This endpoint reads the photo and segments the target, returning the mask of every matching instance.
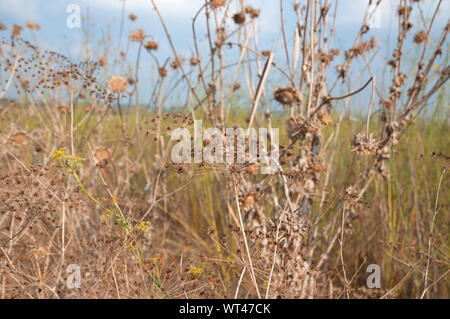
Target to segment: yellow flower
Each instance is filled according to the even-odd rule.
[[[62,147],[62,148],[55,150],[52,155],[52,159],[56,159],[60,160],[61,159],[66,155],[67,155],[67,152],[65,147]]]
[[[151,228],[150,229],[151,223],[152,222],[146,221],[141,222],[138,226],[136,227],[137,231],[141,231],[145,233],[146,233],[150,232]]]
[[[100,220],[103,222],[107,222],[107,221],[109,218],[111,216],[105,213],[100,215]]]
[[[201,275],[203,273],[202,269],[198,267],[194,267],[192,266],[190,270],[188,272],[192,275]]]
[[[52,155],[52,159],[54,159],[58,160],[64,169],[70,172],[71,172],[78,168],[83,167],[83,166],[82,162],[86,160],[85,159],[77,156],[69,155],[65,147],[58,149],[54,151]]]

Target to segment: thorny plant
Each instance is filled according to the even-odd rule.
[[[294,1],[291,8],[297,19],[290,31],[285,23],[286,1],[279,0],[282,51],[259,48],[257,22],[262,9],[250,7],[245,1],[206,0],[192,19],[192,52],[189,59],[180,55],[156,0],[150,0],[172,54],[161,60],[159,41],[143,30],[132,27],[124,45],[126,0],[123,4],[117,47],[108,34],[96,57],[89,34],[89,18],[85,18],[86,62],[76,63],[56,52],[41,50],[35,34],[39,25],[29,22],[34,44],[21,38],[22,26],[12,25],[10,38],[1,42],[2,79],[6,75],[0,97],[4,96],[12,84],[25,103],[13,100],[0,115],[13,119],[20,111],[9,107],[19,105],[30,112],[30,123],[2,122],[1,140],[5,162],[0,168],[15,177],[5,176],[0,191],[5,200],[0,225],[7,225],[2,232],[2,297],[70,296],[163,297],[370,298],[443,296],[442,280],[448,273],[448,244],[443,225],[439,232],[433,230],[435,218],[439,218],[438,200],[448,163],[448,154],[440,153],[431,156],[445,162],[429,234],[424,225],[429,219],[419,211],[431,211],[429,186],[422,194],[413,189],[414,205],[411,226],[395,214],[390,165],[396,151],[408,154],[399,139],[407,139],[419,111],[440,95],[450,76],[446,40],[450,27],[448,21],[435,41],[431,34],[443,1],[434,1],[431,19],[424,18],[423,1],[399,0],[397,39],[387,64],[392,77],[387,91],[372,66],[381,46],[371,32],[368,21],[378,12],[381,1],[370,1],[351,48],[339,49],[334,41],[339,2],[327,0]],[[197,118],[222,132],[218,143],[226,143],[225,127],[279,127],[284,129],[277,174],[259,175],[259,165],[249,162],[233,164],[175,164],[169,159],[173,142],[169,136],[175,128],[191,128]],[[67,291],[63,283],[67,249],[73,262],[82,264],[87,273],[81,293]],[[383,289],[369,290],[356,285],[364,279],[361,269],[369,259],[393,271],[385,274]],[[139,95],[143,58],[153,60],[155,77],[146,109]],[[370,92],[367,115],[359,128],[352,128],[349,102]],[[60,175],[50,163],[49,153],[76,182],[76,187],[64,175],[54,181],[49,172]],[[20,251],[37,246],[34,259],[28,264],[22,262]],[[413,69],[406,70],[411,45],[417,49]],[[352,134],[350,147],[341,147],[344,134]],[[273,101],[283,106],[283,115],[273,114]],[[174,112],[165,111],[175,100],[180,107]],[[26,228],[37,220],[42,220],[38,230]],[[131,12],[128,17],[132,26],[140,18]],[[205,42],[200,35],[199,22],[204,21]],[[397,271],[394,262],[407,266],[407,271]],[[77,155],[90,154],[95,165]],[[406,280],[412,278],[405,292],[399,293]],[[212,141],[205,138],[201,143],[206,149]],[[97,214],[93,203],[107,214]],[[395,235],[402,229],[407,239]],[[122,250],[123,246],[131,249],[133,256]],[[112,200],[112,209],[106,203],[105,196]],[[416,185],[416,173],[408,177]],[[14,222],[21,217],[19,232]],[[404,161],[416,170],[410,158]],[[418,22],[411,21],[415,11]],[[20,213],[17,204],[26,211]]]

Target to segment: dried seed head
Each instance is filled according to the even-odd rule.
[[[255,164],[251,164],[247,166],[247,172],[252,175],[256,175],[258,172],[258,166]]]
[[[59,105],[58,107],[58,111],[65,114],[69,113],[69,110],[67,106],[63,105]]]
[[[158,43],[154,41],[147,41],[146,43],[145,41],[144,47],[148,50],[157,50],[158,48]]]
[[[250,6],[249,6],[245,8],[245,13],[246,13],[253,19],[255,19],[259,17],[260,13],[260,9],[255,9]]]
[[[131,40],[137,42],[142,41],[144,38],[144,31],[142,29],[138,29],[131,32],[129,37],[130,37]]]
[[[225,5],[225,0],[211,0],[211,4],[216,8],[221,7]]]
[[[426,40],[427,39],[427,35],[426,35],[425,31],[422,30],[420,31],[416,34],[415,34],[414,38],[414,42],[417,44],[419,44]]]
[[[19,36],[22,30],[22,27],[18,25],[14,24],[13,27],[12,31],[12,35],[15,37]]]
[[[243,12],[237,12],[239,13],[235,13],[232,18],[235,23],[239,25],[241,25],[245,23],[246,19],[245,13]]]
[[[322,113],[324,114],[320,115],[320,120],[322,124],[327,125],[328,125],[332,123],[332,119],[330,117],[327,113]]]
[[[12,141],[15,146],[24,146],[28,144],[29,139],[26,134],[22,132],[18,132],[12,137]]]
[[[244,200],[243,203],[243,208],[246,210],[248,210],[254,207],[255,203],[255,198],[251,195],[247,195]]]
[[[100,57],[98,63],[101,65],[99,66],[105,67],[107,65],[107,61],[106,56],[101,56],[103,57]]]
[[[166,68],[162,67],[161,66],[158,70],[159,75],[162,77],[166,77],[168,74],[168,72]]]
[[[108,86],[113,92],[119,93],[125,91],[128,85],[126,80],[122,77],[117,75],[115,75],[110,78]]]
[[[2,31],[7,29],[7,28],[4,24],[0,22],[0,30]]]
[[[176,70],[177,69],[181,67],[181,64],[185,61],[181,58],[178,57],[176,58],[172,61],[170,65],[172,69]]]
[[[40,27],[36,22],[32,21],[28,21],[26,24],[27,28],[33,30],[40,30]]]
[[[133,21],[137,20],[138,17],[132,13],[129,14],[129,18],[132,22]]]
[[[96,147],[94,151],[94,156],[97,162],[97,165],[103,168],[105,168],[111,160],[111,155],[109,151],[105,148],[101,146],[97,147]]]
[[[297,93],[295,88],[290,87],[287,87],[283,88],[277,88],[274,93],[274,97],[276,101],[277,101],[283,105],[291,105],[299,100]]]
[[[199,64],[200,63],[200,59],[192,57],[190,60],[190,64],[191,66],[195,66]]]

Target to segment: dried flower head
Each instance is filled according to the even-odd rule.
[[[225,0],[211,0],[211,4],[216,8],[221,7],[225,5]]]
[[[237,12],[239,13],[235,13],[232,17],[233,20],[236,24],[241,25],[245,23],[246,19],[245,13],[243,12]]]
[[[327,125],[331,124],[332,123],[332,119],[331,118],[327,113],[324,113],[319,116],[319,117],[322,124]]]
[[[299,101],[299,98],[296,89],[292,87],[285,87],[283,88],[277,88],[274,93],[274,97],[276,101],[277,101],[283,105],[291,105],[294,103]]]
[[[254,9],[253,7],[249,6],[245,8],[245,13],[246,13],[253,19],[255,19],[259,17],[260,13],[260,9]]]
[[[425,32],[425,31],[422,30],[420,31],[419,32],[415,34],[414,38],[414,42],[417,44],[419,44],[426,40],[427,36]]]
[[[2,31],[7,29],[7,28],[4,24],[0,22],[0,30],[2,30]]]
[[[179,68],[184,61],[184,59],[178,57],[176,58],[172,61],[170,65],[172,69],[173,69],[175,70]]]
[[[154,41],[147,41],[146,43],[145,41],[144,47],[148,50],[157,50],[158,48],[158,43]]]
[[[377,144],[375,139],[374,139],[372,134],[367,135],[358,133],[354,138],[352,145],[353,147],[352,151],[355,151],[364,155],[368,155],[374,153],[377,149]]]
[[[97,162],[97,164],[96,165],[102,168],[106,167],[111,161],[111,154],[108,149],[104,148],[106,147],[98,146],[100,147],[96,147],[94,151],[94,156]]]
[[[132,41],[138,42],[143,40],[145,35],[144,36],[144,31],[142,29],[139,29],[132,31],[129,36]]]
[[[138,17],[134,14],[132,13],[129,14],[129,18],[132,22],[133,21],[137,20]]]
[[[192,57],[190,60],[190,64],[191,66],[195,66],[199,64],[200,63],[200,59]]]
[[[101,56],[103,57],[100,57],[98,62],[100,66],[105,67],[107,64],[107,60],[106,56]]]
[[[65,114],[69,113],[69,110],[67,106],[63,105],[59,105],[57,109],[58,109],[58,111]]]
[[[251,164],[249,165],[248,165],[246,169],[248,173],[252,175],[256,175],[258,172],[258,166],[255,164]]]
[[[158,70],[159,75],[162,77],[166,77],[168,74],[168,72],[166,68],[162,67],[161,66]]]
[[[22,27],[16,24],[14,24],[13,27],[12,31],[12,35],[15,37],[19,36],[22,30]]]
[[[126,89],[128,85],[127,80],[120,76],[116,75],[115,75],[111,77],[108,84],[109,90],[110,88],[113,92],[120,93],[126,90]]]
[[[12,141],[15,146],[24,146],[28,144],[29,139],[26,134],[22,132],[18,132],[12,137]]]
[[[36,22],[32,21],[28,21],[26,24],[27,28],[33,30],[40,30],[40,27]]]

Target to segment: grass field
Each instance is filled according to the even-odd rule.
[[[354,48],[333,48],[322,34],[333,36],[330,23],[334,18],[329,1],[302,1],[300,6],[292,6],[301,23],[299,42],[286,44],[287,64],[272,64],[274,53],[244,46],[252,36],[259,11],[239,3],[243,11],[232,14],[228,1],[215,0],[198,9],[217,24],[208,34],[207,54],[200,54],[194,33],[192,58],[183,62],[167,36],[173,55],[167,65],[157,59],[158,42],[149,41],[143,30],[130,29],[123,50],[133,45],[140,50],[136,61],[121,50],[119,62],[102,54],[90,62],[76,62],[55,52],[46,51],[22,37],[19,27],[0,25],[6,35],[1,47],[0,152],[0,298],[449,298],[450,116],[448,101],[448,23],[431,43],[429,39],[433,19],[425,21],[424,28],[408,26],[407,1],[399,1],[399,38],[394,47],[394,62],[387,61],[388,82],[385,88],[379,84],[369,65],[362,68],[366,84],[347,75],[354,60],[364,64],[379,52],[365,27],[355,33]],[[193,133],[194,120],[202,119],[205,127],[216,127],[225,137],[225,128],[269,127],[279,129],[281,171],[261,175],[259,163],[175,163],[170,155],[175,141],[170,137],[175,128],[186,128]],[[139,101],[139,60],[145,57],[155,61],[155,80],[149,108]],[[225,45],[234,41],[239,42],[234,68],[224,67]],[[427,54],[410,57],[404,52],[407,41]],[[371,286],[371,265],[380,266],[380,285]],[[367,107],[359,114],[350,106],[359,93]],[[178,80],[186,93],[185,101],[169,89]],[[111,73],[112,63],[131,66],[132,72]],[[282,84],[271,74],[281,67],[287,78]],[[414,67],[422,63],[421,69],[402,69],[402,62],[408,58]],[[165,23],[156,1],[150,1],[161,19]],[[225,28],[225,20],[233,22],[231,30]],[[205,150],[212,141],[204,139],[202,146]],[[344,93],[331,92],[336,84]],[[37,33],[36,23],[26,27]]]

